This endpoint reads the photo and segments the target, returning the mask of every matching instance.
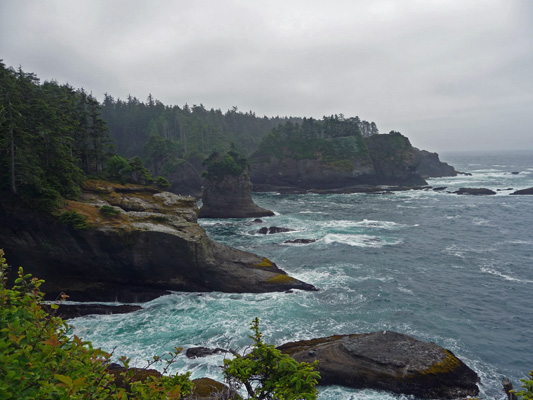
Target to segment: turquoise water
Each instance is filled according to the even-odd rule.
[[[392,195],[298,195],[256,194],[255,201],[261,206],[276,211],[276,216],[263,219],[263,223],[253,223],[251,219],[202,220],[201,224],[215,240],[268,257],[293,276],[315,285],[321,291],[264,294],[176,293],[145,304],[145,310],[126,315],[92,316],[72,320],[76,334],[116,354],[129,356],[134,364],[142,365],[155,354],[161,354],[178,346],[230,347],[242,351],[249,344],[248,325],[255,316],[259,317],[266,341],[274,344],[335,334],[392,330],[408,334],[422,340],[434,342],[451,350],[481,376],[481,398],[502,399],[501,376],[508,376],[515,384],[533,368],[533,350],[531,345],[533,272],[532,257],[533,196],[509,196],[510,190],[502,190],[495,196],[460,196],[444,192],[424,191],[399,192]],[[430,180],[432,186],[447,186],[451,191],[461,187],[485,187],[495,189],[519,189],[533,186],[533,153],[479,154],[443,154],[440,159],[474,175]],[[194,377],[208,376],[221,380],[222,355],[192,360],[182,356],[175,368],[191,371]],[[410,398],[384,392],[352,390],[339,387],[321,388],[320,399],[387,399]],[[288,227],[296,231],[265,236],[253,234],[262,226]],[[285,239],[312,238],[318,241],[307,245],[284,244]]]

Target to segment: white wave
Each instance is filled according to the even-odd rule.
[[[402,243],[402,239],[397,239],[386,241],[378,237],[369,235],[330,234],[328,234],[321,240],[326,244],[338,243],[358,247],[379,248],[388,245],[394,245]]]
[[[526,283],[533,283],[533,280],[522,279],[516,278],[510,275],[505,274],[493,268],[486,266],[481,266],[480,269],[482,272],[497,276],[506,280],[515,282]]]
[[[400,286],[399,285],[398,290],[404,293],[406,293],[412,295],[415,293],[410,289]]]
[[[300,211],[299,214],[322,214],[327,215],[327,213],[326,212],[314,211],[308,210],[304,210],[306,211]]]
[[[391,221],[385,221],[369,220],[365,219],[361,221],[340,220],[336,220],[319,223],[323,228],[344,228],[357,227],[370,228],[385,229],[389,230],[404,227],[404,225]]]

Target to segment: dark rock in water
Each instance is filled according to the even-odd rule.
[[[55,314],[63,319],[69,319],[89,315],[99,315],[120,314],[133,312],[144,309],[143,307],[134,305],[120,305],[116,306],[86,303],[88,304],[60,304],[59,309],[55,310]]]
[[[291,244],[307,244],[316,242],[316,239],[296,239],[292,240],[288,240],[284,241],[284,243]]]
[[[460,188],[460,189],[454,192],[455,193],[461,195],[494,195],[497,193],[487,188]]]
[[[255,219],[251,222],[256,223],[262,223],[264,222],[260,219]]]
[[[456,171],[458,175],[468,176],[472,176],[472,173],[457,171]]]
[[[268,259],[214,242],[197,223],[197,207],[195,199],[133,185],[124,186],[103,181],[87,181],[79,202],[67,202],[67,210],[75,210],[86,217],[91,229],[79,230],[60,222],[58,218],[5,201],[0,202],[0,242],[11,264],[24,266],[24,271],[46,281],[41,287],[50,299],[55,299],[59,293],[67,293],[72,301],[107,301],[136,302],[147,301],[172,291],[272,292],[291,289],[316,290],[313,286],[288,276]],[[121,213],[114,217],[103,216],[98,212],[103,205],[112,206]]]
[[[511,172],[512,175],[517,175],[521,172]]]
[[[277,348],[301,362],[310,362],[319,361],[318,368],[321,375],[320,385],[338,385],[356,388],[366,388],[391,391],[395,393],[411,395],[424,398],[453,399],[476,395],[480,392],[476,384],[480,381],[478,375],[449,351],[433,343],[427,343],[403,334],[385,331],[364,334],[341,335],[284,344]]]
[[[294,231],[294,230],[286,228],[271,226],[273,227],[266,228],[268,227],[264,227],[258,230],[256,233],[261,234],[274,234],[278,233],[289,232]]]
[[[438,191],[442,191],[446,189],[446,187],[436,187],[431,190]]]
[[[253,186],[250,180],[248,167],[246,164],[239,175],[235,175],[228,173],[221,175],[207,176],[202,195],[202,206],[199,211],[198,218],[243,218],[273,216],[274,213],[255,204],[252,198],[252,190]],[[217,160],[211,162],[219,162]]]
[[[199,358],[213,355],[221,353],[226,353],[229,351],[221,348],[212,349],[205,347],[193,347],[186,350],[186,356],[189,358]]]
[[[531,188],[530,188],[514,191],[516,192],[511,193],[511,195],[533,195],[533,187]]]

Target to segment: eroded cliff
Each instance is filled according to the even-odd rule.
[[[211,240],[197,223],[197,208],[195,199],[141,186],[112,184],[104,181],[88,181],[78,202],[68,201],[63,211],[75,211],[87,218],[91,229],[79,230],[59,222],[58,218],[5,203],[0,206],[0,244],[14,266],[23,265],[26,271],[46,280],[43,290],[53,296],[63,291],[69,294],[73,300],[95,300],[144,301],[172,291],[266,292],[287,290],[293,288],[313,290],[313,286],[288,276],[267,258],[225,246]],[[110,213],[102,213],[102,208],[115,210]]]

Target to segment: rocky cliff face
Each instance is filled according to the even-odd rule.
[[[378,184],[393,185],[416,186],[426,185],[427,183],[416,171],[418,161],[414,149],[406,137],[397,132],[393,132],[383,135],[373,135],[364,139],[375,169],[375,182]]]
[[[304,189],[330,189],[354,185],[360,183],[373,183],[375,172],[373,164],[367,152],[363,151],[352,158],[333,161],[325,159],[319,155],[313,159],[294,159],[288,152],[284,152],[283,157],[279,158],[275,155],[257,154],[252,159],[253,164],[251,178],[255,188],[259,190],[277,186],[296,187]],[[341,142],[347,138],[340,138],[331,140]]]
[[[314,290],[312,286],[288,276],[268,259],[219,244],[211,240],[196,222],[197,214],[196,200],[140,186],[111,184],[101,181],[88,181],[79,202],[69,201],[64,210],[75,210],[86,217],[92,228],[87,230],[77,230],[61,223],[56,218],[5,204],[0,204],[0,243],[10,263],[23,266],[26,271],[46,280],[43,290],[53,296],[62,291],[68,293],[72,300],[144,301],[172,291],[187,291],[259,292],[282,291],[292,288]],[[115,216],[103,216],[99,211],[102,206],[111,206],[119,213]]]
[[[198,218],[243,218],[273,216],[273,212],[263,208],[254,203],[252,197],[252,184],[250,180],[247,167],[244,172],[238,176],[230,175],[226,175],[220,179],[206,180],[202,196],[202,206],[199,211]]]
[[[255,190],[264,191],[294,188],[304,190],[314,189],[327,190],[351,187],[361,185],[427,186],[425,177],[455,176],[456,172],[453,167],[440,161],[437,154],[414,148],[406,137],[397,132],[386,134],[376,134],[365,137],[355,146],[347,141],[356,142],[356,138],[349,137],[331,138],[324,142],[325,147],[352,149],[348,152],[342,152],[343,158],[326,158],[319,152],[308,158],[296,157],[286,149],[281,153],[256,153],[252,158],[252,172],[251,177]]]
[[[454,167],[451,166],[444,162],[440,161],[438,153],[432,153],[425,150],[420,150],[416,148],[413,148],[414,150],[416,161],[416,172],[424,178],[436,177],[440,177],[457,176],[457,172]]]

